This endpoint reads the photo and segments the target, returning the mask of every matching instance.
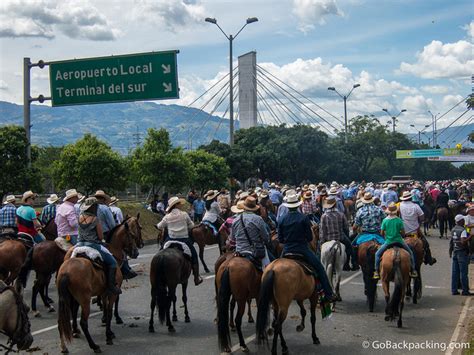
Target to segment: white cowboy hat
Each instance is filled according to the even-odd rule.
[[[97,199],[94,197],[88,197],[81,206],[80,209],[81,212],[87,211],[90,208],[95,204],[97,203]]]
[[[409,191],[404,191],[402,196],[400,198],[401,201],[406,201],[411,200],[413,196],[411,192]]]
[[[337,202],[337,201],[334,195],[330,195],[330,196],[326,198],[323,202],[323,208],[328,209],[328,208],[332,208]]]
[[[5,205],[9,203],[15,203],[16,201],[16,199],[14,195],[8,195],[3,203]]]
[[[51,194],[49,198],[47,198],[47,203],[49,204],[53,204],[59,200],[59,196],[58,198],[57,194]]]
[[[398,187],[394,184],[388,184],[387,188],[390,189]]]
[[[463,215],[461,214],[459,214],[455,216],[455,222],[458,223],[460,221],[465,219]]]
[[[109,203],[109,206],[113,205],[119,201],[119,199],[117,197],[113,196],[112,196]]]
[[[259,195],[260,198],[265,198],[269,196],[268,191],[264,189],[263,191],[262,189]]]
[[[361,200],[362,203],[367,204],[372,203],[374,202],[374,198],[370,192],[366,192]]]
[[[168,201],[168,207],[166,208],[166,212],[168,212],[176,205],[182,202],[182,201],[179,197],[175,196],[172,196]]]
[[[310,183],[309,188],[311,191],[315,191],[316,189],[316,185],[312,184],[311,185]]]
[[[337,195],[338,193],[338,192],[337,188],[333,186],[334,187],[331,187],[328,193],[328,195]]]
[[[106,200],[110,200],[110,196],[106,194],[103,190],[97,190],[95,194],[94,193],[94,197],[98,198],[102,198]]]
[[[286,202],[283,203],[283,205],[289,208],[295,208],[301,205],[302,203],[302,202],[296,194],[291,194],[286,196]]]
[[[63,201],[64,202],[68,200],[73,197],[77,197],[78,195],[78,191],[77,193],[76,189],[69,189],[71,190],[67,190],[65,194],[65,198],[64,196]]]
[[[391,203],[387,206],[387,210],[390,215],[396,215],[398,211],[398,208],[396,204],[392,202],[393,203]]]
[[[275,183],[271,183],[270,186],[271,188],[275,188],[276,186],[276,184]]]
[[[219,191],[215,190],[209,190],[206,194],[205,196],[208,201],[212,200],[217,197],[220,193]]]
[[[240,201],[235,205],[231,206],[231,212],[235,214],[242,213],[244,211],[243,204],[244,206],[244,201]]]
[[[26,200],[30,198],[38,196],[37,195],[37,194],[33,192],[30,190],[28,191],[27,191],[23,194],[22,199],[22,203],[26,202]]]

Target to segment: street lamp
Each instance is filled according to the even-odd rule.
[[[433,148],[435,148],[437,144],[437,116],[440,114],[434,115],[429,109],[428,112],[432,117],[432,123],[433,127],[432,132],[432,136]]]
[[[227,35],[219,25],[216,19],[207,17],[209,18],[205,18],[205,22],[208,22],[216,25],[224,35],[229,41],[229,63],[230,79],[229,83],[230,87],[229,94],[229,102],[230,102],[229,106],[230,124],[229,123],[230,133],[229,144],[232,146],[234,142],[234,118],[233,95],[233,41],[247,25],[258,21],[258,18],[254,17],[251,17],[246,20],[246,22],[240,29],[235,36],[231,35]]]
[[[425,129],[429,127],[431,125],[425,125],[423,129],[422,130],[418,130],[418,144],[421,144],[421,134],[424,130]],[[414,124],[410,124],[410,126],[416,129]]]
[[[387,115],[391,116],[392,121],[393,133],[395,133],[396,120],[402,113],[407,111],[406,109],[402,109],[396,116],[391,115],[388,110],[384,108],[383,111],[387,113]]]
[[[346,104],[347,100],[355,88],[360,87],[360,84],[354,84],[352,88],[347,95],[342,95],[337,91],[335,87],[328,87],[328,90],[336,92],[343,100],[344,102],[344,117],[345,137],[345,142],[347,145],[348,141],[348,130],[347,123],[348,125],[347,118],[347,108]]]

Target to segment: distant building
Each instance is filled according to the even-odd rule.
[[[238,57],[239,89],[239,128],[244,129],[257,126],[257,101],[256,56],[256,52],[252,51]]]

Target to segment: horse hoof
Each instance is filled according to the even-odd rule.
[[[226,348],[224,348],[223,351],[225,353],[230,353],[233,351],[228,347]]]
[[[397,322],[397,327],[400,328],[402,328],[402,322],[400,321]]]
[[[254,319],[253,318],[249,318],[248,321],[248,323],[254,323]]]
[[[205,273],[210,273],[210,270],[209,269],[205,269]]]
[[[77,338],[76,339],[80,338],[80,332],[74,332],[73,334],[73,338]]]
[[[234,331],[235,333],[236,329],[235,325],[230,325],[230,329],[233,333]]]
[[[173,322],[177,322],[178,320],[177,316],[173,316],[172,319]]]
[[[122,319],[120,318],[116,318],[116,324],[123,324],[124,323]]]
[[[67,348],[63,348],[65,349],[62,349],[61,353],[65,354],[69,353],[69,350]]]
[[[315,337],[313,340],[313,344],[318,345],[320,344],[320,341],[318,337]]]
[[[301,325],[299,325],[296,327],[296,331],[298,332],[302,332],[303,331],[305,327]]]
[[[48,312],[50,313],[54,313],[55,312],[55,308],[51,306],[50,305]]]
[[[391,320],[391,316],[387,315],[386,315],[384,319],[386,320],[384,321],[390,321]]]
[[[339,294],[336,299],[337,302],[341,302],[342,300],[341,296]]]
[[[268,336],[273,336],[274,331],[273,328],[269,328],[267,331]]]
[[[149,327],[149,331],[150,333],[154,333],[155,332],[154,327]]]
[[[242,346],[241,345],[240,350],[245,353],[249,352],[249,350],[247,346]]]
[[[287,348],[283,349],[282,350],[282,354],[285,355],[289,354],[289,349]]]
[[[106,342],[107,345],[113,345],[113,340],[111,339],[107,339]]]
[[[93,349],[94,351],[94,353],[102,353],[102,351],[100,347],[95,348]]]
[[[176,331],[174,327],[169,327],[168,329],[169,333],[175,333]]]
[[[185,323],[190,323],[191,322],[189,317],[185,317]]]

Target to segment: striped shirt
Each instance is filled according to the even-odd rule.
[[[56,209],[57,205],[55,204],[48,204],[43,208],[40,216],[40,220],[43,225],[47,225],[49,221],[55,218],[56,214]]]
[[[349,227],[347,220],[345,216],[342,212],[338,211],[337,208],[333,207],[334,208],[326,209],[321,218],[320,227],[320,240],[321,244],[327,241],[336,240],[341,240],[344,234],[348,233]]]
[[[11,203],[9,203],[3,206],[0,210],[0,227],[7,228],[7,227],[12,228],[16,227],[16,207]]]

